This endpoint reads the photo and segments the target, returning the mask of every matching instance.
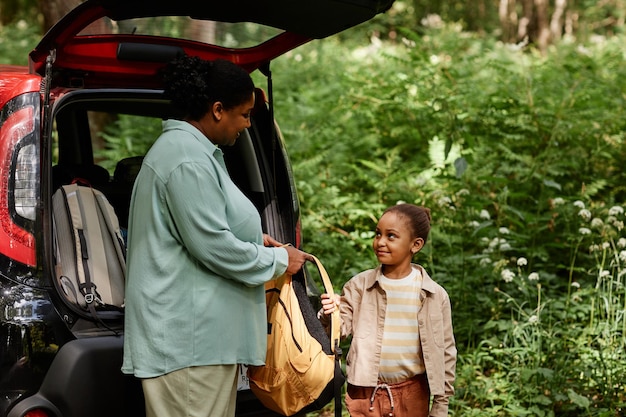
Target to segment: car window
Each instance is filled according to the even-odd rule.
[[[282,30],[259,24],[246,22],[233,23],[204,20],[196,20],[188,17],[174,16],[158,17],[140,18],[116,21],[105,18],[97,20],[81,31],[77,36],[85,36],[103,34],[120,34],[171,37],[202,42],[227,48],[243,49],[256,46],[280,34]]]
[[[117,160],[133,156],[146,154],[149,149],[162,131],[162,120],[158,118],[145,116],[124,114],[117,114],[92,111],[88,113],[91,125],[96,127],[100,130],[92,133],[92,144],[95,161],[113,173]]]

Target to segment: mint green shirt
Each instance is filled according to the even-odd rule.
[[[222,151],[188,122],[168,120],[163,123],[163,132],[146,156],[134,186],[130,207],[125,308],[124,356],[122,371],[143,378],[159,376],[185,367],[221,364],[264,364],[266,348],[266,320],[264,282],[285,273],[288,262],[287,250],[263,246],[261,219],[255,207],[231,180],[225,168]]]

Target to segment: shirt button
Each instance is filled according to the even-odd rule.
[[[423,326],[424,324],[423,320],[419,320],[418,322],[419,326]]]

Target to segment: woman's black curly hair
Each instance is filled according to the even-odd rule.
[[[183,55],[175,59],[162,69],[162,74],[164,81],[164,95],[171,100],[173,105],[183,113],[184,117],[196,121],[202,118],[209,110],[213,103],[220,101],[225,109],[229,110],[249,100],[254,90],[254,84],[250,76],[244,69],[229,61],[223,60],[207,61],[198,57]]]

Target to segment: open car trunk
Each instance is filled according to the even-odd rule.
[[[157,69],[178,54],[196,55],[206,59],[227,58],[251,72],[288,51],[311,40],[327,37],[364,22],[387,10],[395,0],[321,0],[317,1],[263,0],[200,1],[196,0],[165,1],[125,0],[88,0],[69,13],[48,32],[30,55],[31,70],[44,76],[46,61],[52,55],[54,73],[62,76],[54,77],[59,86],[103,86],[126,81],[138,86],[155,87],[159,85]],[[211,31],[220,25],[251,24],[275,31],[257,43],[246,45],[239,42],[215,44],[218,39]],[[192,34],[179,33],[175,40],[163,30],[172,25],[172,18],[187,19],[190,27],[200,27],[204,22],[204,31]],[[232,29],[231,35],[238,33]]]

